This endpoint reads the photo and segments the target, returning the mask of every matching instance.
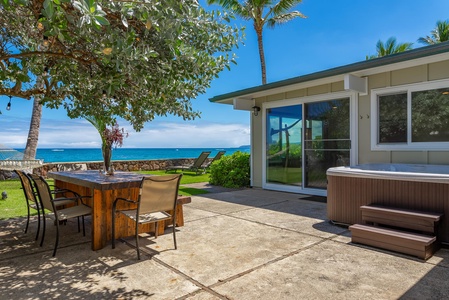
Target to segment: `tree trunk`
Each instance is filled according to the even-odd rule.
[[[42,106],[40,103],[40,95],[37,95],[34,97],[32,115],[30,125],[27,141],[24,153],[24,159],[36,159],[36,154],[38,142],[42,112]],[[39,76],[36,81],[43,87],[43,82]]]
[[[259,53],[261,66],[262,80],[262,84],[266,84],[266,69],[264,51],[263,44],[262,29],[260,29],[256,28],[256,30],[258,42]]]

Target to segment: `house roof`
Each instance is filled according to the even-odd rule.
[[[209,99],[210,102],[232,104],[233,98],[249,99],[277,93],[317,84],[333,81],[342,80],[345,74],[350,74],[362,77],[391,70],[415,66],[420,64],[434,62],[449,59],[449,41],[437,44],[411,50],[378,58],[354,63],[313,73],[266,84],[252,87],[232,92],[215,96]]]

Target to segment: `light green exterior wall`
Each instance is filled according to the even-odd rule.
[[[368,76],[368,95],[358,96],[357,109],[356,114],[358,115],[357,134],[357,141],[352,141],[358,143],[358,163],[412,163],[435,164],[449,164],[449,149],[446,151],[371,151],[371,131],[370,90],[375,89],[445,79],[449,79],[449,60],[441,62],[421,65],[414,67],[376,74]],[[267,102],[298,98],[338,92],[344,91],[344,81],[336,81],[336,82],[309,87],[259,98],[256,99],[256,105],[263,107],[263,103]],[[252,118],[252,142],[253,186],[260,187],[263,185],[262,179],[263,141],[262,133],[263,117],[261,112],[258,116]]]
[[[367,163],[409,163],[432,164],[449,164],[449,149],[447,151],[371,151],[371,131],[370,124],[371,120],[368,118],[371,114],[370,109],[370,94],[366,96],[359,96],[358,105],[359,116],[358,121],[358,161],[360,164]],[[418,66],[374,75],[368,77],[368,90],[412,84],[444,79],[449,79],[449,61],[427,64]]]

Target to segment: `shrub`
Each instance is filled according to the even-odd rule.
[[[233,154],[229,156],[223,156],[220,160],[216,161],[211,165],[210,170],[210,184],[215,185],[232,188],[241,187],[246,187],[250,185],[250,154],[238,151]]]

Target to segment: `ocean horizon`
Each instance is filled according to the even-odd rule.
[[[117,148],[113,149],[112,156],[112,161],[145,160],[178,159],[183,158],[196,158],[200,155],[202,151],[211,151],[210,158],[212,158],[220,151],[226,151],[225,155],[230,155],[238,151],[249,153],[250,149],[249,146],[240,146],[242,147],[228,148],[146,148]],[[37,148],[36,159],[42,159],[46,163],[82,162],[99,161],[103,161],[101,148]],[[23,153],[24,149],[13,149]]]

